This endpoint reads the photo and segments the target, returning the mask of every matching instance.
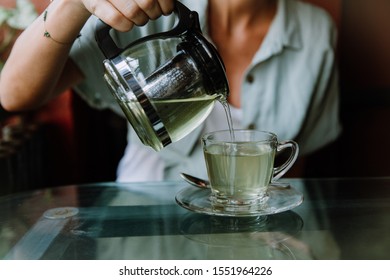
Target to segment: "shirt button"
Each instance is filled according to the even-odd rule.
[[[247,74],[246,81],[251,84],[254,82],[254,76],[250,74],[248,76]]]

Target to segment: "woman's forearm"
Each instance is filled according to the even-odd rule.
[[[62,75],[72,43],[75,39],[88,18],[90,14],[83,6],[74,1],[61,0],[53,2],[44,13],[37,18],[19,37],[15,43],[8,59],[1,73],[0,80],[0,90],[1,104],[5,109],[13,111],[25,110],[35,108],[44,103],[54,95],[57,84]]]

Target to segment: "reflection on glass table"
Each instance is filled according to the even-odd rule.
[[[225,217],[192,212],[179,206],[175,200],[175,195],[190,185],[183,182],[156,182],[123,184],[107,183],[67,186],[5,196],[0,198],[0,259],[220,259],[390,259],[390,178],[377,178],[375,179],[293,179],[289,180],[294,189],[304,194],[304,200],[302,204],[293,209],[272,215],[248,217]]]

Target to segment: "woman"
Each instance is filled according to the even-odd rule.
[[[199,13],[202,31],[216,46],[225,64],[230,87],[229,102],[232,108],[235,128],[246,127],[272,131],[282,139],[294,139],[299,143],[302,157],[322,147],[336,139],[339,134],[337,74],[334,59],[335,29],[329,16],[318,8],[293,0],[200,0],[196,1],[182,0],[185,5]],[[95,21],[99,18],[118,31],[133,31],[119,35],[129,42],[138,35],[134,25],[144,25],[151,19],[161,18],[157,21],[153,21],[145,26],[148,32],[155,33],[169,17],[159,17],[171,13],[174,7],[174,0],[55,0],[41,16],[19,38],[2,72],[0,82],[0,94],[2,106],[9,110],[26,110],[38,107],[71,86],[95,108],[111,108],[120,114],[120,109],[104,84],[102,62],[104,58],[94,40]],[[206,176],[199,139],[200,135],[207,131],[227,128],[223,110],[217,106],[205,123],[183,140],[170,145],[158,153],[141,144],[133,131],[129,129],[129,142],[125,154],[118,167],[118,181],[132,181],[177,179],[180,171]],[[76,40],[80,32],[82,36]]]

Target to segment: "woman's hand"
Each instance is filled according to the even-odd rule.
[[[151,19],[155,19],[163,15],[167,15],[173,12],[175,0],[81,0],[87,10],[118,31],[128,31],[133,28],[134,24],[139,26],[146,24]]]

